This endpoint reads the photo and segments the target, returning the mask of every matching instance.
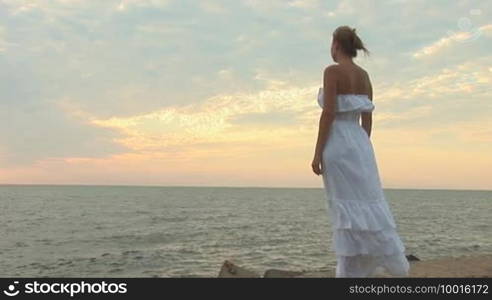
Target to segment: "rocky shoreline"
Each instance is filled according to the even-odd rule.
[[[408,277],[463,277],[467,278],[474,277],[492,277],[492,254],[484,254],[482,255],[477,255],[454,257],[446,257],[423,261],[413,255],[407,255],[410,265],[410,273]],[[330,278],[335,277],[335,270],[325,271],[291,270],[271,269],[267,269],[261,274],[257,271],[249,269],[241,265],[236,259],[226,259],[223,264],[217,277],[226,278],[321,278]],[[374,277],[393,277],[385,273],[381,273]]]

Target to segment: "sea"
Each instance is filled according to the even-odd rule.
[[[0,277],[217,277],[224,261],[229,259],[260,274],[271,268],[288,270],[325,271],[335,268],[337,259],[331,248],[332,231],[323,188],[198,187],[51,185],[0,185],[0,223],[2,229],[0,239]],[[397,230],[406,248],[406,254],[412,254],[423,260],[441,257],[492,253],[492,191],[474,190],[443,190],[383,189],[397,224]]]

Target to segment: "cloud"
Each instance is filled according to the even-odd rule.
[[[425,101],[432,99],[436,101],[433,105],[441,105],[442,103],[453,102],[464,97],[471,99],[486,99],[491,93],[492,73],[487,63],[492,57],[490,56],[484,56],[473,58],[455,65],[448,66],[441,69],[430,70],[418,76],[405,78],[405,80],[398,80],[394,83],[378,82],[373,83],[375,86],[375,98],[377,102],[386,104],[414,100],[408,104],[421,103],[421,98]]]
[[[298,114],[294,112],[270,112],[268,113],[252,113],[237,115],[231,118],[230,123],[245,126],[249,126],[250,128],[267,127],[277,127],[281,126],[286,127],[290,127],[294,126],[297,122],[296,117],[297,119]]]
[[[229,11],[226,7],[225,4],[226,2],[219,1],[215,0],[204,0],[199,2],[199,5],[202,10],[208,13],[217,14],[223,14],[228,12]]]
[[[7,32],[5,28],[6,27],[0,26],[0,55],[2,55],[2,52],[6,51],[8,47],[17,46],[17,44],[9,42],[7,38]]]
[[[305,9],[316,9],[320,7],[320,0],[293,0],[295,1],[291,1],[286,5],[293,7]]]
[[[433,106],[431,105],[423,105],[425,106],[412,107],[402,112],[394,113],[390,113],[384,112],[375,114],[375,119],[379,127],[383,127],[385,126],[392,127],[396,124],[401,124],[402,121],[409,120],[418,119],[424,117],[429,117],[433,115],[431,115]]]
[[[294,118],[294,114],[301,114],[306,112],[315,111],[317,107],[313,95],[317,88],[291,88],[279,90],[266,90],[259,93],[251,94],[240,93],[216,96],[208,99],[199,105],[175,106],[145,114],[124,118],[115,117],[108,119],[95,119],[90,122],[98,126],[117,129],[127,136],[116,141],[136,151],[165,151],[178,148],[188,149],[192,146],[199,148],[201,144],[209,145],[213,144],[217,146],[224,144],[247,143],[260,144],[268,140],[269,144],[275,140],[285,140],[298,130],[303,130],[307,128],[301,115],[299,119]]]
[[[172,0],[120,0],[118,6],[117,4],[116,9],[119,11],[125,11],[132,8],[133,7],[145,7],[160,8],[164,8],[168,6],[171,1]]]
[[[7,43],[5,39],[5,28],[1,27],[0,28],[0,52],[3,52],[5,49]]]
[[[3,124],[0,129],[0,134],[3,138],[0,164],[4,167],[29,166],[34,164],[38,161],[51,158],[60,158],[77,156],[92,157],[104,157],[112,154],[126,152],[127,148],[113,142],[112,139],[118,137],[119,133],[113,130],[92,126],[85,122],[83,113],[65,114],[54,106],[33,102],[14,107],[0,104],[0,118]]]
[[[258,12],[263,13],[267,13],[282,10],[297,9],[314,11],[317,9],[321,8],[322,1],[318,0],[273,0],[269,1],[253,0],[242,0],[243,4],[248,7]]]
[[[487,24],[476,28],[474,28],[468,31],[462,31],[456,32],[450,31],[448,36],[442,38],[428,46],[425,47],[415,52],[413,55],[414,58],[421,58],[435,55],[439,53],[444,49],[448,48],[461,43],[468,42],[475,40],[483,36],[490,36],[492,33],[492,24]]]
[[[222,182],[232,182],[240,168],[244,180],[263,183],[265,174],[292,183],[314,183],[305,167],[305,157],[311,156],[320,111],[315,98],[324,67],[331,63],[329,48],[332,29],[347,24],[355,27],[372,53],[371,57],[357,57],[356,62],[370,72],[373,83],[376,108],[374,112],[375,142],[394,156],[418,141],[406,154],[420,163],[422,170],[438,166],[431,161],[444,146],[453,151],[454,158],[464,158],[467,150],[474,153],[474,167],[487,162],[486,155],[490,150],[488,124],[491,90],[490,22],[486,13],[492,8],[488,2],[472,3],[460,2],[443,8],[441,4],[422,0],[408,1],[315,1],[309,0],[275,1],[165,1],[5,0],[0,2],[0,108],[4,140],[0,144],[0,154],[9,167],[3,171],[3,181],[30,179],[41,181],[58,172],[54,179],[62,181],[91,179],[136,182],[151,175],[174,182],[173,173],[185,183],[188,175],[198,182],[210,178]],[[467,16],[471,22],[470,29],[460,25]],[[291,168],[290,175],[272,162]],[[468,14],[472,9],[481,10],[482,14]],[[473,40],[475,27],[481,35]]]

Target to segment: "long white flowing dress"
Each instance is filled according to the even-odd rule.
[[[384,271],[393,276],[400,277],[408,276],[410,266],[405,254],[405,248],[396,230],[396,224],[385,197],[382,187],[372,144],[366,132],[359,122],[362,111],[374,111],[375,106],[367,95],[359,94],[337,94],[336,99],[336,115],[331,127],[322,155],[324,170],[322,175],[327,205],[332,226],[332,249],[337,256],[336,277],[373,277]],[[318,103],[323,109],[323,88],[319,88]]]

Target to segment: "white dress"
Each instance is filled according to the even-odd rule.
[[[392,276],[403,277],[408,276],[410,266],[404,252],[405,248],[396,230],[396,224],[385,197],[380,180],[378,169],[372,144],[366,132],[359,122],[362,111],[373,111],[375,107],[367,95],[357,94],[337,94],[336,99],[336,116],[332,124],[328,138],[322,153],[324,171],[322,175],[324,188],[333,231],[332,242],[332,249],[337,256],[336,277],[374,277],[384,270]],[[323,88],[319,88],[318,103],[323,109]]]

